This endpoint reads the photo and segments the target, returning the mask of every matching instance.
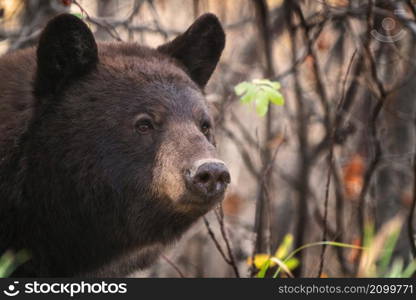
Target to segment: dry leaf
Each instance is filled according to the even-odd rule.
[[[360,256],[362,250],[357,248],[352,248],[349,253],[348,258],[347,256],[347,261],[352,264],[356,264]],[[354,237],[351,244],[357,247],[361,247],[361,239],[358,237]]]
[[[352,157],[349,163],[346,164],[343,169],[343,177],[345,192],[347,197],[351,200],[357,200],[361,192],[363,185],[364,165],[364,161],[361,155],[357,154]]]

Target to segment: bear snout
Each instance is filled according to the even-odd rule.
[[[194,163],[190,169],[186,170],[185,174],[185,178],[186,184],[188,189],[197,194],[201,197],[205,199],[216,199],[223,195],[227,187],[231,180],[230,174],[224,162],[220,160],[214,159],[206,159],[202,160],[199,160]]]

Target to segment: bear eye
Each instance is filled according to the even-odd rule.
[[[201,132],[206,136],[208,136],[210,132],[211,126],[211,125],[208,121],[204,121],[201,126]]]
[[[138,118],[135,123],[135,127],[136,131],[140,134],[147,134],[152,130],[154,129],[153,123],[151,119],[147,116],[142,116]]]

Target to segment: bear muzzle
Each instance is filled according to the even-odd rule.
[[[190,168],[185,171],[185,181],[188,189],[204,200],[216,200],[223,196],[229,183],[232,181],[228,169],[223,161],[216,159],[203,159],[195,162]]]

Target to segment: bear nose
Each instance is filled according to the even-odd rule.
[[[224,193],[227,186],[231,182],[230,174],[227,168],[224,163],[220,161],[215,160],[211,162],[210,161],[198,164],[198,163],[188,172],[187,179],[188,183],[193,190],[204,196],[209,197],[213,197],[218,196]]]

